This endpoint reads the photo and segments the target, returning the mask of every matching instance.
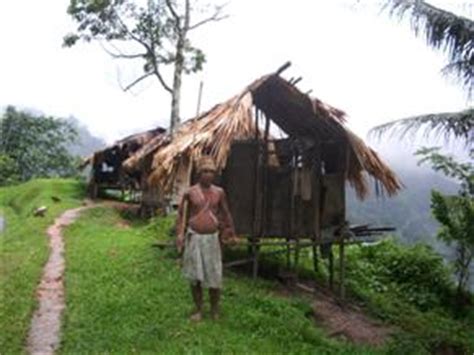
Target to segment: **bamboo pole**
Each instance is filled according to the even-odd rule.
[[[332,244],[330,250],[328,259],[329,263],[329,286],[332,291],[334,287],[334,263],[332,249]]]
[[[275,73],[276,75],[280,75],[281,73],[290,67],[292,63],[290,62],[292,61],[288,61],[280,67]]]
[[[202,99],[203,87],[203,81],[200,82],[200,83],[198,95],[197,108],[196,113],[196,117],[198,117],[200,113],[201,103]]]
[[[293,251],[296,244],[295,242],[288,242],[258,242],[254,244],[260,247],[271,246],[275,247],[277,246],[290,247],[291,251]],[[156,242],[151,245],[154,247],[163,248],[174,247],[175,244],[168,242]],[[312,247],[315,244],[312,240],[307,242],[300,242],[299,245],[300,248]],[[363,243],[363,241],[354,241],[350,242],[345,242],[345,246],[350,245]],[[247,243],[243,242],[239,242],[234,246],[245,246],[252,245],[252,242]],[[286,252],[286,249],[283,249],[282,252]],[[316,245],[320,245],[319,243]]]
[[[312,192],[313,194],[313,200],[316,204],[315,223],[315,228],[313,236],[314,240],[313,249],[313,269],[316,273],[319,269],[318,251],[317,248],[318,242],[321,238],[321,232],[322,210],[322,202],[321,198],[322,194],[322,180],[321,173],[322,175],[321,152],[321,145],[319,141],[315,148],[315,158],[313,170],[315,174],[315,177],[313,181],[316,185]],[[314,192],[317,191],[317,194]]]
[[[345,252],[344,247],[345,243],[345,239],[342,235],[341,238],[339,246],[339,289],[340,297],[343,301],[345,298]]]
[[[255,175],[254,198],[254,209],[253,234],[250,239],[251,243],[251,248],[253,261],[252,266],[252,275],[255,280],[258,273],[258,255],[257,240],[257,236],[260,232],[261,220],[261,194],[260,183],[261,178],[260,174],[261,154],[261,150],[259,138],[259,132],[258,128],[259,124],[260,113],[257,107],[255,107],[255,118],[256,134],[257,154],[255,168]]]

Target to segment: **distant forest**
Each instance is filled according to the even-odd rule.
[[[457,183],[447,178],[440,173],[436,173],[427,166],[417,166],[416,158],[407,153],[407,156],[399,156],[393,161],[387,160],[406,186],[396,197],[390,198],[386,196],[377,198],[373,189],[369,198],[364,201],[357,200],[355,193],[349,186],[347,190],[347,211],[348,219],[351,224],[363,224],[368,223],[372,225],[387,226],[396,227],[395,238],[406,244],[425,243],[431,246],[448,260],[452,257],[452,249],[436,238],[437,231],[439,225],[432,215],[430,207],[431,190],[435,189],[447,194],[455,194],[459,187]],[[471,289],[474,289],[474,280],[470,279]]]

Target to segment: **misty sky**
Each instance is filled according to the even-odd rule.
[[[190,118],[195,114],[199,82],[204,81],[203,110],[234,95],[259,76],[272,72],[289,59],[294,63],[286,73],[286,77],[303,76],[303,81],[298,86],[305,91],[312,89],[315,96],[348,112],[350,127],[363,137],[370,127],[393,119],[431,112],[460,110],[472,105],[460,87],[442,76],[440,72],[446,57],[427,46],[423,40],[414,36],[406,23],[400,23],[379,12],[380,8],[375,2],[362,1],[365,5],[353,6],[356,1],[312,0],[232,0],[227,7],[228,20],[202,28],[193,33],[194,44],[203,49],[207,56],[204,72],[184,78],[182,113],[183,118]],[[61,48],[62,37],[75,26],[65,13],[69,0],[17,0],[0,2],[0,107],[10,104],[39,110],[47,114],[65,117],[74,115],[94,133],[110,142],[127,134],[158,126],[168,127],[170,96],[152,79],[128,93],[122,92],[118,80],[125,84],[140,74],[142,63],[112,60],[97,43],[79,45],[71,49]],[[431,3],[471,18],[474,13],[474,4],[464,1],[437,1]]]

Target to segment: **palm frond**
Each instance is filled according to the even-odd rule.
[[[424,138],[438,139],[442,138],[447,142],[454,138],[462,140],[468,147],[474,145],[474,109],[472,108],[463,111],[457,112],[440,113],[423,115],[406,118],[386,123],[372,128],[369,132],[369,136],[379,139],[387,134],[392,138],[400,138],[398,139],[409,138],[414,139],[417,133],[421,131]]]
[[[448,11],[441,9],[421,0],[387,0],[386,7],[392,16],[397,16],[401,19],[408,15],[411,21],[411,25],[416,35],[424,35],[425,39],[429,46],[446,51],[449,56],[449,64],[444,68],[443,72],[456,75],[465,89],[466,89],[470,98],[472,96],[474,88],[474,21],[465,17],[457,15]]]

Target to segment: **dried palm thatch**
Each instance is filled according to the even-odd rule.
[[[421,132],[424,138],[432,138],[434,139],[443,138],[446,143],[455,138],[463,141],[468,148],[474,146],[474,109],[470,108],[459,112],[453,112],[430,114],[411,117],[393,121],[375,127],[368,133],[374,137],[379,138],[384,135],[389,134],[391,138],[400,138],[398,139],[408,138],[413,139],[418,132]]]
[[[123,159],[127,158],[149,142],[154,139],[159,139],[165,135],[163,134],[167,131],[163,128],[160,127],[146,131],[134,134],[126,137],[117,141],[101,150],[95,152],[91,155],[83,159],[78,167],[81,169],[85,168],[88,165],[98,161],[108,153],[113,151],[118,152]]]
[[[311,99],[288,82],[277,75],[267,75],[257,80],[246,88],[238,95],[223,103],[218,105],[196,118],[185,122],[178,130],[172,140],[169,139],[159,147],[155,146],[150,183],[159,186],[163,192],[167,193],[171,191],[178,172],[183,170],[183,164],[188,165],[204,154],[212,155],[219,170],[224,168],[231,149],[232,141],[250,139],[263,136],[256,126],[253,107],[255,106],[290,136],[319,141],[334,139],[347,142],[350,149],[347,178],[356,190],[360,198],[366,197],[368,190],[367,172],[382,184],[389,195],[395,194],[402,185],[394,173],[364,142],[345,127],[345,113],[317,99]]]
[[[170,139],[170,136],[165,134],[161,134],[154,137],[147,142],[139,149],[128,157],[123,163],[122,166],[126,171],[131,172],[135,172],[145,168],[143,165],[145,158],[153,154],[161,147],[169,143]]]
[[[413,29],[417,35],[424,34],[428,45],[438,49],[447,50],[449,57],[449,62],[443,70],[445,73],[454,74],[460,79],[462,84],[471,98],[474,88],[474,21],[465,17],[457,15],[434,6],[422,0],[387,0],[386,5],[392,15],[402,18],[408,14],[411,20],[411,24]]]
[[[187,164],[191,161],[195,161],[204,154],[212,155],[218,168],[223,170],[233,140],[255,138],[256,127],[252,117],[252,98],[249,91],[240,94],[221,104],[217,105],[207,112],[194,119],[185,122],[175,134],[172,141],[157,151],[153,160],[153,172],[150,183],[160,185],[164,191],[169,191],[176,176],[180,164]]]
[[[143,132],[131,135],[120,140],[114,143],[110,148],[116,147],[122,151],[133,152],[139,149],[147,143],[152,139],[161,137],[166,131],[164,128],[160,127]]]
[[[101,150],[96,152],[82,161],[79,167],[84,168],[88,165],[92,165],[92,176],[91,183],[98,184],[107,184],[113,186],[122,186],[124,182],[129,178],[135,179],[138,176],[129,176],[125,174],[122,168],[123,161],[155,137],[161,137],[166,131],[162,128],[156,128],[140,133],[131,135],[118,141],[111,145]],[[103,164],[112,169],[104,172],[102,167]]]

